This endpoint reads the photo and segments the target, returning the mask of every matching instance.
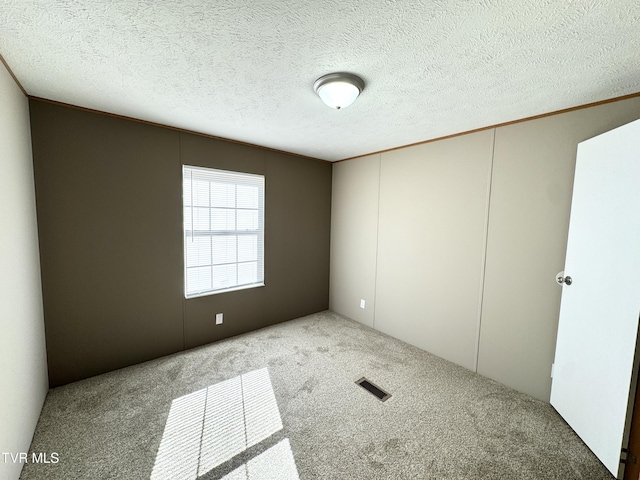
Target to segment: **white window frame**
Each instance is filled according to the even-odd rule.
[[[265,177],[260,175],[187,165],[183,165],[183,225],[184,291],[185,298],[190,298],[264,286],[264,193]],[[212,184],[220,185],[225,184],[234,186],[234,195],[233,206],[213,204]],[[235,242],[235,260],[216,263],[215,238]],[[257,208],[238,206],[238,186],[258,188]],[[241,255],[239,239],[244,236],[257,237],[256,258],[251,260],[240,260]],[[242,211],[257,211],[257,228],[238,229],[238,213]],[[225,216],[231,212],[234,219],[233,228],[214,228],[213,216],[226,210]],[[208,200],[201,200],[208,195],[201,196],[200,201],[194,201],[193,192],[194,177],[201,182],[209,182]],[[238,273],[240,264],[250,269],[256,263],[255,280],[244,284],[240,282]],[[194,221],[194,209],[200,210],[196,215],[201,215],[208,209],[208,226],[204,229],[202,220]],[[219,273],[230,267],[232,273],[235,265],[235,282],[227,281],[229,277]],[[205,246],[193,246],[196,238],[209,239],[209,247]],[[196,278],[208,278],[210,285],[204,289],[202,283],[195,288]],[[225,286],[216,285],[216,279],[225,279]],[[189,253],[196,257],[195,266],[193,258],[189,261]],[[207,247],[211,249],[210,253],[206,252]],[[193,269],[193,276],[188,275]],[[228,201],[232,196],[225,197]],[[192,278],[191,285],[188,278]],[[205,267],[209,268],[208,274]]]

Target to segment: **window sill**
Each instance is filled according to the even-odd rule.
[[[192,294],[184,297],[187,300],[207,296],[216,295],[231,292],[246,290],[254,288],[264,287],[266,285],[263,283],[258,283],[260,284],[255,284],[240,286],[222,290],[210,291],[199,293]]]

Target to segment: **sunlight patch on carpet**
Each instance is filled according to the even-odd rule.
[[[160,444],[150,480],[194,480],[268,438],[283,428],[277,403],[267,368],[263,368],[224,381],[173,400]],[[290,475],[285,478],[297,479],[297,471],[288,439],[284,440],[254,458],[228,475],[243,475],[242,479],[272,478],[258,473],[268,471],[267,466],[282,461],[286,471],[295,472],[295,476]]]
[[[275,445],[228,474],[220,480],[252,480],[256,479],[291,480],[299,480],[297,469],[289,441],[290,440],[285,438]]]

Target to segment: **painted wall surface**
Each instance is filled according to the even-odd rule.
[[[475,369],[477,336],[480,311],[482,272],[484,261],[485,228],[488,203],[493,132],[489,130],[405,149],[383,153],[380,177],[380,204],[376,282],[375,325],[379,330],[470,369]]]
[[[56,386],[182,350],[182,223],[181,168],[178,158],[178,132],[107,116],[30,100],[45,321],[50,385]]]
[[[31,112],[44,302],[50,384],[56,386],[328,308],[331,164],[251,147],[31,99]],[[265,174],[265,286],[184,300],[182,220],[182,163],[232,170]],[[224,313],[224,325],[215,326],[215,313]]]
[[[329,294],[329,245],[331,182],[331,165],[325,162],[306,160],[293,156],[185,133],[181,133],[181,161],[185,164],[265,175],[265,286],[251,289],[193,298],[184,300],[185,347],[189,348],[327,309]],[[224,324],[213,327],[215,313],[224,313]]]
[[[45,341],[34,187],[28,101],[3,65],[0,64],[0,218],[0,337],[0,452],[16,453],[28,451],[48,388]],[[18,478],[23,464],[0,459],[0,478]]]
[[[640,98],[634,98],[498,128],[496,134],[482,322],[478,372],[545,401],[549,400],[551,385],[551,366],[553,362],[562,288],[555,283],[555,275],[564,268],[577,144],[640,117]]]
[[[380,188],[366,183],[353,188],[357,196],[334,195],[333,211],[345,212],[332,219],[332,264],[341,259],[344,276],[331,285],[331,305],[336,312],[351,316],[346,306],[358,298],[339,300],[341,294],[353,297],[372,283],[376,284],[374,327],[547,402],[551,384],[550,371],[555,348],[561,290],[554,282],[556,272],[563,271],[577,143],[640,117],[640,98],[633,98],[416,146],[381,153]],[[357,224],[359,217],[370,213],[360,200],[379,196],[380,206],[377,231],[371,227],[354,242],[347,237],[354,233],[343,225]],[[353,170],[376,169],[375,163],[367,168],[364,157],[334,165],[334,189],[347,192],[353,179],[346,164],[360,162]],[[375,238],[378,243],[376,259],[364,268],[358,258]],[[489,139],[496,135],[493,151],[488,145]]]
[[[241,333],[264,326],[264,315],[265,289],[261,287],[252,289],[184,299],[184,331],[185,347],[190,348]],[[180,133],[180,156],[182,164],[265,175],[265,152],[248,146],[215,140],[192,134]],[[212,328],[216,313],[224,313],[224,321],[222,325]]]
[[[329,275],[331,208],[331,163],[311,160],[306,161],[291,155],[269,151],[267,153],[265,196],[266,209],[265,246],[269,255],[265,259],[265,324],[271,324],[296,318],[327,309],[329,305]]]
[[[331,226],[330,305],[331,309],[368,326],[374,327],[375,288],[375,277],[377,257],[377,246],[380,169],[380,154],[334,164],[333,171]],[[360,300],[365,300],[365,308],[360,308]]]

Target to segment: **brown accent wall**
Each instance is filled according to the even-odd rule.
[[[184,304],[185,347],[189,348],[250,331],[265,326],[264,317],[265,290],[262,286],[250,289],[185,299]],[[222,141],[192,134],[180,133],[181,160],[182,164],[265,175],[265,151],[250,146]],[[224,313],[223,325],[215,326],[215,313]],[[269,253],[265,247],[265,257]],[[268,224],[265,220],[265,229]]]
[[[296,157],[274,152],[267,152],[266,190],[265,194],[266,214],[265,248],[269,254],[265,259],[265,288],[266,292],[265,323],[270,324],[303,316],[312,311],[320,311],[328,308],[329,294],[329,263],[332,171],[331,164],[317,161],[299,162]]]
[[[53,387],[328,308],[331,164],[267,151],[261,149],[43,102],[31,99],[30,104],[49,375]],[[182,182],[181,167],[183,163],[266,175],[265,287],[184,300],[182,233]],[[224,313],[224,325],[215,326],[215,313]]]

